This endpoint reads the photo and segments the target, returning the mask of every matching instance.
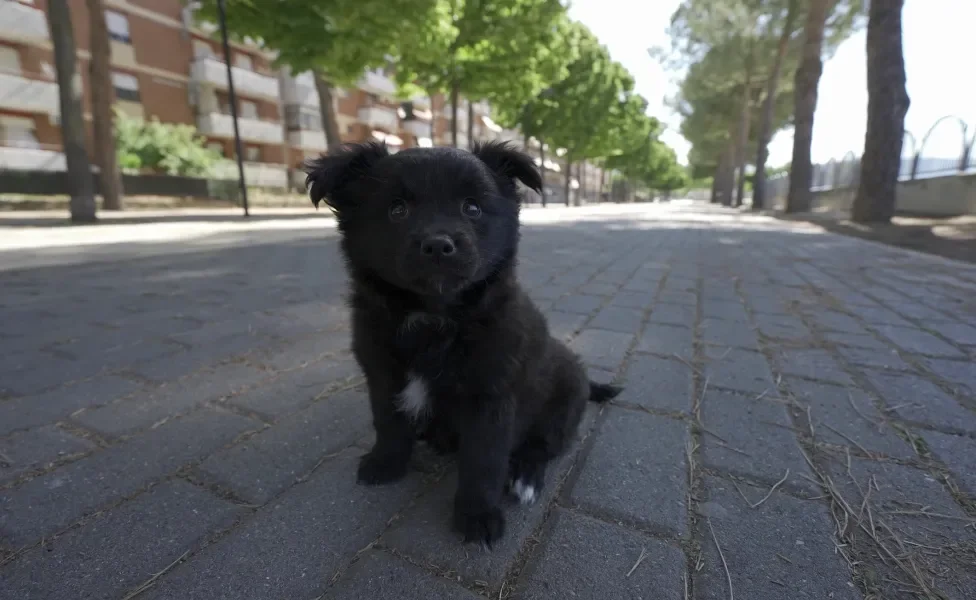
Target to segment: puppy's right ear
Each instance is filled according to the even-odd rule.
[[[320,201],[325,200],[326,204],[337,210],[342,209],[337,200],[337,194],[350,183],[365,176],[379,160],[389,155],[386,145],[377,141],[360,144],[344,144],[317,158],[306,160],[302,168],[306,174],[306,188],[314,205],[318,207]]]

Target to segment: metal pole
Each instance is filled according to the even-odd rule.
[[[249,206],[244,171],[242,146],[239,131],[236,97],[233,79],[229,45],[226,26],[224,0],[217,0],[218,16],[222,39],[222,43],[228,80],[228,93],[234,132],[236,158],[239,172],[239,182],[245,217],[249,216]]]

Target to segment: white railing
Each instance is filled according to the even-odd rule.
[[[43,113],[51,115],[56,115],[60,114],[58,87],[55,82],[29,78],[16,74],[4,72],[0,72],[0,108],[31,113]]]
[[[239,117],[238,122],[241,138],[246,141],[274,144],[281,144],[285,141],[281,122],[264,121]],[[234,134],[232,116],[221,113],[207,113],[198,115],[197,124],[200,133],[213,137],[232,138]]]
[[[45,13],[40,9],[17,2],[6,0],[0,0],[0,37],[10,40],[30,41],[35,40],[47,40],[50,36]]]
[[[62,171],[66,170],[66,164],[65,155],[58,151],[35,148],[0,146],[0,171],[5,170],[15,171],[20,170],[33,170]]]
[[[275,188],[286,188],[288,184],[288,170],[286,166],[277,164],[244,162],[244,169],[245,181],[248,186]],[[211,177],[217,179],[237,179],[239,175],[236,162],[227,160],[218,163],[211,168]]]
[[[417,137],[430,137],[431,133],[431,123],[420,120],[411,120],[409,121],[404,121],[401,126],[406,131]]]
[[[396,91],[396,86],[393,80],[389,77],[379,72],[373,71],[367,71],[359,81],[357,85],[361,90],[380,95],[393,95]]]
[[[313,77],[311,72],[306,72],[293,77],[282,75],[281,82],[282,100],[287,105],[299,105],[311,107],[319,107],[319,96],[315,86]]]
[[[359,121],[371,127],[383,128],[392,131],[396,131],[399,123],[399,119],[395,111],[386,107],[376,106],[368,106],[359,108],[358,115]]]
[[[280,97],[279,84],[275,77],[264,75],[238,67],[232,67],[235,87],[236,92],[246,96],[256,96],[276,100]],[[212,57],[203,57],[196,59],[191,68],[191,77],[196,81],[212,85],[225,90],[228,86],[226,67],[224,63]]]
[[[289,131],[289,143],[292,147],[296,147],[308,150],[324,151],[327,147],[326,138],[324,132],[320,131],[306,130]]]

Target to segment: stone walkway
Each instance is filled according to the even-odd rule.
[[[361,376],[350,357],[342,266],[331,221],[320,217],[199,230],[199,224],[121,225],[65,230],[58,243],[34,249],[25,237],[0,255],[0,593],[3,599],[459,599],[463,598],[728,599],[976,598],[976,267],[824,233],[812,227],[679,203],[525,211],[521,275],[558,334],[586,358],[596,377],[628,386],[617,403],[589,412],[578,445],[553,470],[543,500],[529,510],[510,506],[508,534],[491,552],[463,544],[449,528],[454,465],[421,452],[407,481],[386,488],[355,485],[354,464],[370,443],[370,421]]]

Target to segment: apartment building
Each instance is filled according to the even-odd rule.
[[[234,158],[233,129],[223,51],[211,25],[196,23],[191,10],[179,0],[105,0],[107,24],[112,46],[112,76],[117,108],[130,115],[172,123],[194,124],[209,146],[226,158]],[[247,181],[251,186],[286,187],[290,181],[301,186],[302,176],[296,169],[305,158],[316,156],[326,148],[316,88],[311,73],[292,74],[288,69],[273,70],[274,54],[252,43],[231,43],[231,61]],[[65,170],[59,126],[59,101],[45,0],[0,0],[0,169]],[[392,149],[450,144],[450,107],[444,97],[418,96],[405,103],[395,97],[395,85],[387,68],[367,71],[354,89],[336,90],[333,97],[342,141],[382,140]],[[91,148],[91,115],[89,85],[89,16],[85,0],[68,0],[73,22],[78,62],[78,78]],[[522,140],[517,131],[503,129],[490,119],[490,107],[482,101],[472,105],[474,140],[468,140],[468,102],[462,99],[458,114],[458,146],[467,148],[473,141],[493,139]],[[230,160],[218,167],[217,176],[236,177],[236,166]]]

